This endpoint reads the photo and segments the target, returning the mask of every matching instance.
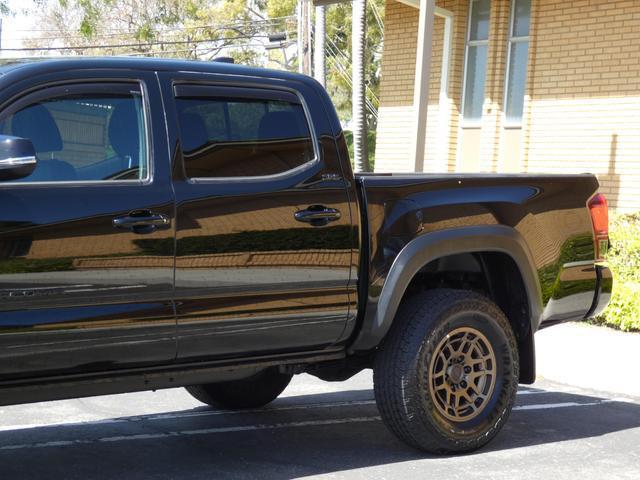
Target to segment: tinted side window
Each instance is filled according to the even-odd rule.
[[[211,97],[185,98],[177,98],[178,117],[186,176],[190,178],[218,178],[263,176],[283,173],[315,159],[313,145],[303,106],[296,102],[277,99]]]
[[[64,93],[22,101],[19,105],[0,114],[0,133],[30,139],[35,148],[38,164],[34,172],[18,182],[75,181],[140,180],[147,177],[148,167],[142,98],[137,85],[123,87],[120,83],[110,92],[90,91],[91,87],[68,87]]]

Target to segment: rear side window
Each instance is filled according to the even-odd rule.
[[[0,133],[30,139],[33,145],[39,162],[31,176],[16,181],[24,182],[143,180],[148,176],[148,160],[142,95],[138,84],[102,84],[98,85],[80,85],[54,88],[47,94],[40,93],[24,99],[0,114]]]
[[[259,91],[242,89],[224,89],[195,87],[184,89],[176,100],[185,172],[188,178],[221,178],[254,177],[281,174],[306,164],[315,158],[313,144],[304,109],[295,95],[277,92],[271,95]]]

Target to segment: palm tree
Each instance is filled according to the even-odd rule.
[[[353,75],[352,104],[352,121],[355,171],[359,172],[365,172],[370,170],[367,148],[367,124],[365,104],[365,72],[364,65],[366,38],[366,0],[354,0],[352,6],[353,10],[352,19],[352,61]]]

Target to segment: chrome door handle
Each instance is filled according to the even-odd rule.
[[[115,228],[129,230],[138,234],[146,234],[151,233],[159,229],[165,229],[170,227],[170,220],[168,216],[144,210],[130,212],[128,215],[114,218],[112,223]]]
[[[295,212],[294,217],[297,221],[311,224],[313,226],[324,226],[331,222],[341,219],[341,214],[339,210],[319,205],[312,205],[306,209]]]

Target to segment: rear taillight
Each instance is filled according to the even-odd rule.
[[[608,249],[609,238],[608,237],[608,204],[606,198],[603,194],[598,193],[589,200],[588,205],[593,226],[595,246],[595,253],[596,261],[600,262],[604,260]]]

